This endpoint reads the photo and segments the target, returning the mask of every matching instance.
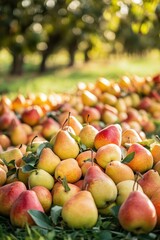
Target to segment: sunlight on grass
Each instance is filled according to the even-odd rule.
[[[26,58],[25,72],[23,76],[10,76],[4,73],[7,68],[6,66],[3,72],[1,66],[2,77],[0,77],[0,88],[1,92],[5,91],[9,93],[16,94],[19,92],[26,94],[30,92],[42,92],[46,93],[57,92],[73,92],[76,88],[78,82],[94,82],[101,76],[109,79],[118,80],[122,75],[133,76],[131,75],[148,76],[152,76],[160,71],[160,54],[156,52],[156,55],[153,51],[153,53],[146,56],[139,57],[137,56],[132,57],[122,56],[111,56],[105,60],[98,60],[89,62],[85,64],[80,61],[78,61],[74,67],[67,68],[64,64],[66,61],[66,59],[61,60],[65,56],[63,55],[57,57],[56,63],[57,68],[53,69],[49,68],[49,71],[44,74],[38,74],[36,71],[39,60],[38,56],[32,56],[30,60]],[[10,59],[8,55],[2,65],[7,65]],[[50,58],[49,67],[51,67],[51,63],[53,64],[55,56]],[[5,58],[1,52],[0,58],[2,61],[2,56]],[[57,65],[61,63],[61,65]]]

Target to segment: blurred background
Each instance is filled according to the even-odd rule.
[[[23,92],[32,90],[32,88],[36,91],[40,90],[47,91],[51,88],[51,82],[54,86],[52,88],[55,91],[65,91],[72,88],[79,81],[94,81],[99,76],[104,76],[110,78],[118,78],[124,74],[136,74],[145,75],[156,74],[160,69],[160,0],[111,0],[102,0],[100,1],[94,0],[15,0],[0,0],[0,93],[19,91]],[[33,84],[31,89],[30,82]]]

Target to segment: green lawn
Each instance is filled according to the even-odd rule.
[[[49,69],[45,74],[38,74],[37,72],[38,64],[39,60],[37,56],[28,57],[26,60],[24,74],[21,76],[12,76],[7,74],[9,64],[11,60],[9,56],[7,58],[3,51],[3,53],[0,53],[0,89],[1,93],[6,91],[10,93],[15,94],[19,92],[26,94],[29,92],[70,92],[74,91],[79,81],[84,82],[95,82],[98,77],[102,76],[109,79],[119,79],[122,75],[126,75],[130,76],[134,75],[145,76],[154,75],[160,71],[160,53],[154,52],[145,56],[134,56],[130,57],[124,56],[111,56],[104,60],[95,60],[85,64],[78,59],[74,67],[67,68],[65,64],[66,62],[64,55],[58,55],[55,62],[55,57],[52,57],[48,63]],[[54,69],[53,66],[54,61],[55,63]]]

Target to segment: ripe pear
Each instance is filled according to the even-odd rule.
[[[55,174],[54,175],[56,179],[63,179],[65,176],[68,183],[73,183],[77,181],[81,178],[82,174],[81,168],[79,166],[76,160],[72,158],[67,158],[69,159],[66,159],[60,162],[57,166],[55,170]]]
[[[6,184],[0,187],[0,215],[9,216],[11,207],[12,205],[21,193],[26,190],[26,188],[25,184],[19,181],[14,181],[16,182]]]
[[[67,224],[70,228],[81,229],[86,228],[90,228],[94,227],[98,219],[98,211],[93,198],[90,192],[83,190],[85,191],[80,191],[72,197],[63,205],[62,210],[62,217],[63,219]]]
[[[152,202],[156,210],[157,218],[157,222],[156,227],[158,227],[159,229],[160,223],[160,188],[158,188],[153,194],[151,198],[151,202]]]
[[[1,132],[0,137],[0,145],[2,146],[3,150],[6,150],[10,145],[11,147],[11,141],[9,137],[5,134],[2,134]]]
[[[124,163],[119,161],[113,161],[109,163],[108,163],[105,169],[105,173],[116,183],[114,184],[117,184],[122,181],[127,180],[134,180],[135,178],[133,170],[128,166]]]
[[[1,159],[6,161],[8,164],[11,160],[15,160],[17,163],[23,156],[23,155],[20,149],[16,147],[14,147],[14,148],[6,150],[7,151],[0,152],[0,157]]]
[[[53,175],[56,167],[60,162],[61,161],[60,159],[50,148],[46,147],[47,148],[43,148],[40,155],[37,166],[38,169],[42,169],[46,171],[52,175]]]
[[[160,176],[156,170],[151,169],[149,170],[143,174],[141,178],[139,178],[138,182],[139,184],[142,188],[145,194],[150,198],[151,198],[155,191],[159,188],[160,188]]]
[[[52,204],[52,195],[51,193],[46,187],[42,186],[34,186],[31,190],[35,192],[45,212],[48,213],[51,208]]]
[[[31,190],[26,190],[25,192],[24,190],[14,202],[11,208],[10,215],[10,220],[12,225],[18,227],[22,228],[26,226],[26,224],[30,225],[28,226],[35,225],[35,223],[30,215],[29,216],[28,210],[37,210],[43,212],[44,212],[44,210],[35,192]]]
[[[79,152],[79,148],[78,144],[75,140],[70,134],[67,130],[63,130],[63,129],[57,133],[53,147],[53,150],[56,155],[58,155],[59,158],[63,160],[63,159],[72,158],[76,158]]]
[[[94,146],[94,141],[95,137],[98,132],[98,130],[93,126],[89,124],[88,124],[84,126],[81,130],[79,134],[80,139],[82,144],[83,144],[88,148],[93,148]]]
[[[76,162],[77,161],[79,166],[81,167],[83,164],[85,162],[90,159],[94,159],[96,155],[96,152],[91,150],[86,150],[88,151],[80,152],[76,158]]]
[[[28,185],[31,189],[32,188],[35,186],[43,186],[47,188],[49,190],[51,190],[53,188],[54,184],[54,180],[53,176],[46,171],[42,169],[35,169],[37,170],[33,170],[30,174],[28,178]]]
[[[118,124],[111,124],[99,131],[95,137],[94,144],[95,148],[98,149],[103,146],[107,144],[112,143],[117,144],[119,146],[121,145],[122,133],[122,129],[120,125]]]
[[[5,170],[0,167],[0,186],[3,186],[5,183],[7,179],[7,174]]]
[[[84,90],[81,95],[82,103],[86,106],[91,106],[89,107],[95,106],[98,101],[97,97],[95,96],[97,95],[95,95],[89,91],[88,90]]]
[[[68,122],[67,120],[65,124],[64,125],[64,126],[68,126],[72,127],[76,135],[78,136],[83,127],[81,123],[79,121],[75,116],[72,115],[68,117]]]
[[[105,208],[110,202],[114,202],[117,196],[117,188],[115,184],[112,179],[103,172],[99,167],[100,166],[90,166],[85,175],[83,185],[83,189],[88,191],[91,192],[92,195],[96,204],[97,208]]]
[[[79,187],[71,183],[68,183],[69,190],[68,188],[67,191],[61,182],[56,182],[52,191],[53,200],[53,204],[55,205],[62,206],[73,196],[82,189],[79,188]]]
[[[12,145],[16,146],[20,144],[26,144],[28,140],[27,134],[22,126],[20,122],[18,122],[14,119],[13,119],[10,126],[9,130],[9,134]]]
[[[151,201],[143,192],[138,191],[134,191],[132,192],[131,192],[126,200],[120,207],[118,215],[118,219],[122,227],[126,230],[130,232],[132,232],[136,234],[146,234],[150,232],[155,228],[157,221],[156,209]]]
[[[121,161],[122,157],[121,149],[118,145],[111,143],[109,144],[108,144],[99,148],[97,151],[95,158],[97,163],[103,168],[105,169],[108,163],[112,162],[113,161]]]
[[[138,143],[133,143],[129,148],[127,152],[127,154],[129,154],[133,152],[135,153],[133,158],[130,162],[126,163],[134,172],[138,172],[143,173],[152,168],[153,166],[153,157],[150,151],[146,148],[140,144]]]
[[[136,180],[124,180],[120,182],[117,185],[117,190],[118,192],[116,200],[117,205],[122,205],[122,204],[128,197],[130,193],[136,189],[137,190],[141,192],[143,192],[143,190],[141,186],[136,182],[134,181]]]
[[[126,130],[122,132],[122,145],[125,145],[127,143],[132,143],[141,142],[142,140],[140,136],[135,129],[133,129],[129,128],[131,129],[126,129]]]

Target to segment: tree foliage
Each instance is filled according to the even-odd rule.
[[[160,48],[160,4],[158,0],[126,0],[122,1],[118,0],[104,0],[100,1],[92,0],[42,0],[0,0],[0,30],[1,34],[0,41],[0,48],[7,48],[13,58],[11,69],[12,74],[21,74],[23,70],[24,57],[30,53],[38,52],[41,57],[41,61],[39,69],[41,72],[45,71],[47,58],[52,54],[62,49],[67,50],[69,57],[69,65],[73,65],[76,51],[81,50],[84,54],[84,60],[87,61],[90,57],[89,52],[97,47],[100,42],[102,51],[115,53],[116,52],[138,53],[143,54],[147,49]]]

